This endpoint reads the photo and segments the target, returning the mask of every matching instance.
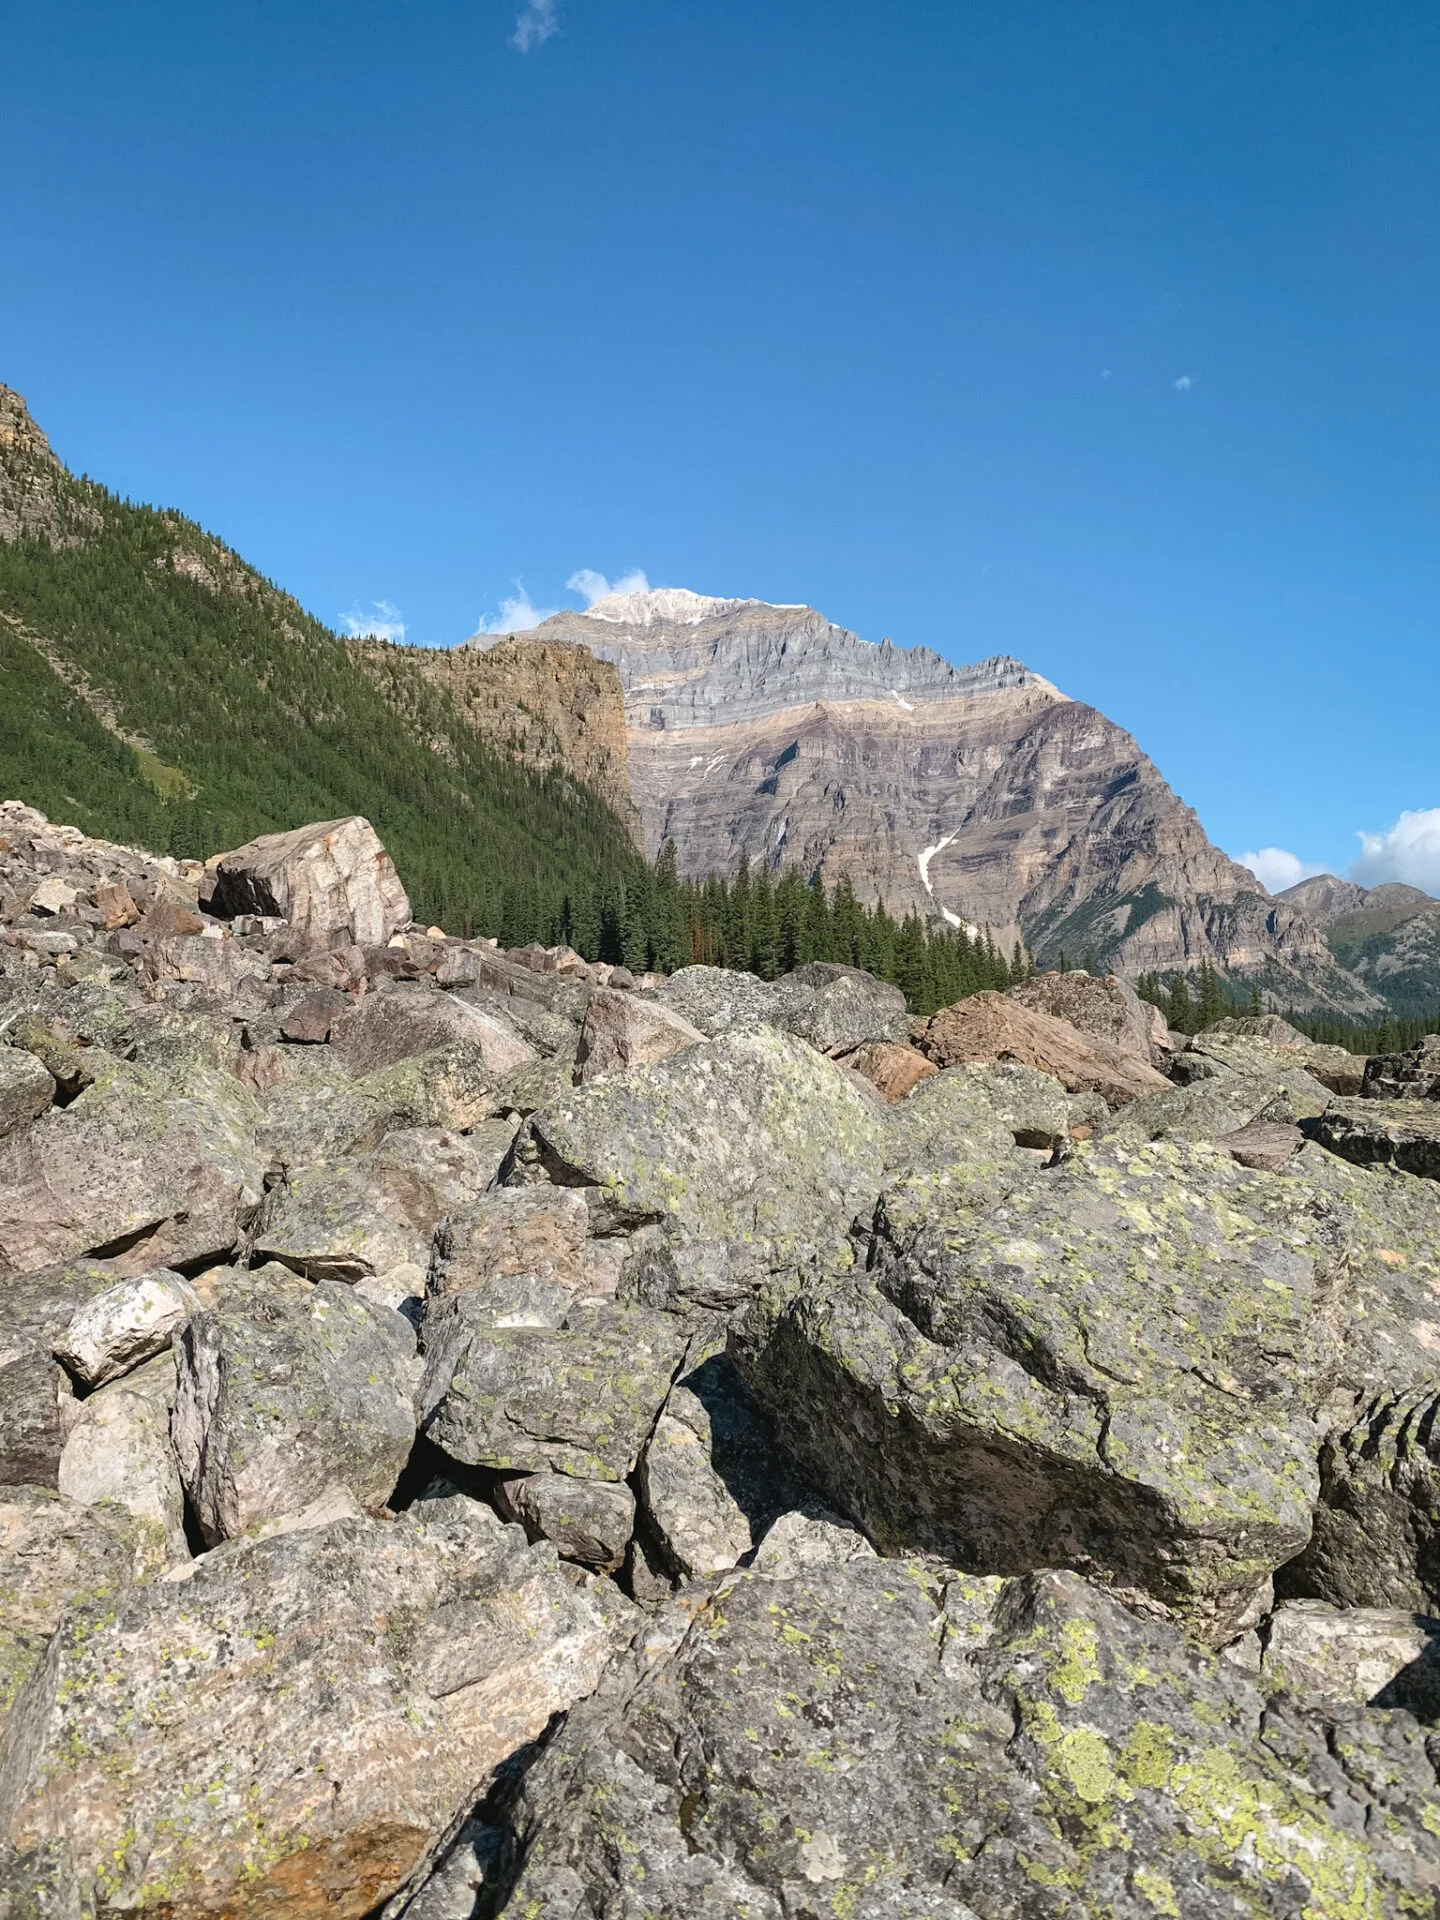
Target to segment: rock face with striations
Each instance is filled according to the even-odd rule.
[[[1091,956],[1122,973],[1195,967],[1207,957],[1229,975],[1265,983],[1289,1004],[1368,1009],[1379,1002],[1339,968],[1320,935],[1296,908],[1272,901],[1252,875],[1221,854],[1126,732],[1008,657],[955,669],[929,649],[867,643],[808,608],[666,590],[601,599],[584,614],[560,613],[510,644],[578,643],[617,667],[625,690],[630,780],[651,854],[672,838],[684,873],[734,872],[740,860],[819,872],[828,885],[847,875],[862,897],[991,929],[1006,951],[1022,932],[1043,963]],[[466,652],[497,644],[478,635]]]

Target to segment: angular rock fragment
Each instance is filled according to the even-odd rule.
[[[211,870],[210,911],[225,918],[244,913],[283,916],[293,929],[310,931],[324,939],[342,934],[359,944],[382,945],[411,918],[409,901],[391,860],[367,820],[355,816],[261,837],[221,857]]]
[[[364,1075],[455,1043],[471,1047],[488,1075],[499,1078],[534,1060],[535,1051],[504,1018],[423,982],[398,982],[367,996],[332,1024],[330,1046],[355,1075]]]
[[[1440,1181],[1440,1101],[1397,1099],[1334,1101],[1308,1130],[1325,1148],[1360,1167],[1394,1166],[1404,1172]]]
[[[948,1173],[899,1180],[882,1199],[868,1262],[814,1285],[778,1282],[758,1298],[731,1337],[732,1352],[803,1468],[881,1546],[936,1550],[974,1573],[999,1574],[1067,1564],[1162,1603],[1217,1643],[1230,1636],[1274,1570],[1305,1546],[1318,1485],[1315,1418],[1339,1363],[1331,1306],[1346,1277],[1341,1209],[1206,1151],[1162,1145],[1130,1153],[1082,1147],[1064,1166],[1017,1177],[999,1204]]]
[[[871,1082],[889,1104],[899,1101],[921,1080],[939,1071],[934,1064],[913,1048],[887,1041],[870,1041],[838,1057],[842,1064]]]
[[[436,1237],[433,1287],[438,1295],[476,1292],[484,1295],[485,1310],[495,1326],[562,1326],[572,1299],[586,1291],[588,1212],[582,1193],[570,1188],[507,1188],[491,1193],[452,1214]]]
[[[1326,1700],[1406,1708],[1424,1722],[1440,1719],[1440,1620],[1399,1609],[1336,1608],[1319,1601],[1291,1601],[1279,1607],[1267,1623],[1261,1674],[1264,1687]]]
[[[170,1432],[170,1414],[163,1397],[130,1388],[133,1375],[91,1394],[80,1404],[59,1459],[57,1482],[60,1495],[82,1507],[106,1506],[129,1514],[136,1528],[135,1561],[137,1575],[149,1574],[190,1556],[184,1526],[184,1498]]]
[[[902,991],[857,968],[824,962],[811,962],[798,967],[774,982],[770,1020],[823,1052],[839,1053],[870,1041],[898,1043],[906,1039],[909,1021]]]
[[[1069,1092],[1100,1092],[1113,1109],[1168,1084],[1146,1061],[1108,1041],[1083,1034],[1069,1023],[1023,1005],[1003,993],[980,992],[934,1015],[917,1034],[914,1044],[940,1067],[951,1067],[971,1060],[991,1064],[1008,1059],[1054,1076]]]
[[[1265,1714],[1255,1685],[1160,1622],[1141,1620],[1072,1573],[1046,1573],[1010,1583],[949,1578],[919,1563],[869,1561],[805,1568],[789,1581],[744,1574],[697,1617],[674,1654],[641,1671],[621,1669],[579,1708],[527,1776],[502,1828],[513,1864],[495,1909],[547,1920],[579,1913],[660,1915],[669,1920],[782,1920],[791,1915],[1063,1920],[1105,1913],[1122,1920],[1360,1914],[1388,1920],[1429,1908],[1440,1867],[1433,1772],[1413,1721],[1352,1708],[1319,1717],[1280,1703]]]
[[[182,1482],[203,1536],[211,1544],[236,1536],[258,1522],[303,1509],[328,1485],[344,1485],[365,1508],[379,1508],[391,1493],[411,1449],[415,1428],[413,1401],[414,1332],[399,1315],[330,1281],[311,1286],[275,1265],[230,1283],[218,1304],[191,1318],[177,1342],[178,1384],[172,1431]]]
[[[126,1373],[169,1345],[175,1329],[199,1310],[199,1298],[181,1275],[163,1269],[121,1282],[87,1302],[72,1319],[54,1348],[55,1355],[83,1386],[91,1390]]]
[[[559,1473],[539,1473],[502,1483],[498,1496],[506,1515],[525,1527],[529,1539],[548,1539],[561,1556],[602,1572],[613,1572],[623,1563],[634,1527],[636,1497],[622,1482],[578,1479]]]
[[[558,1574],[551,1552],[461,1497],[424,1501],[394,1522],[344,1518],[242,1542],[103,1604],[77,1606],[13,1719],[0,1781],[0,1824],[13,1845],[26,1849],[65,1837],[104,1910],[246,1915],[282,1912],[299,1920],[361,1920],[391,1895],[432,1844],[481,1793],[492,1770],[594,1684],[612,1640],[596,1603]]]
[[[1099,977],[1082,970],[1044,972],[1010,990],[1008,997],[1020,1005],[1070,1024],[1083,1034],[1108,1043],[1148,1065],[1156,1065],[1151,1012],[1130,985],[1115,975]]]
[[[51,1104],[55,1091],[55,1082],[41,1060],[28,1050],[0,1047],[0,1138],[16,1132],[44,1113]]]
[[[648,1065],[704,1041],[706,1036],[676,1012],[659,1003],[640,1000],[633,995],[606,988],[598,990],[592,999],[580,1032],[577,1056],[578,1078],[581,1084],[606,1073]]]

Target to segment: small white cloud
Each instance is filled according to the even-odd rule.
[[[1248,868],[1270,893],[1279,893],[1307,878],[1327,872],[1323,865],[1301,861],[1295,854],[1281,848],[1269,847],[1256,851],[1248,851],[1235,856],[1238,864]]]
[[[1433,894],[1440,894],[1440,807],[1402,812],[1391,828],[1379,833],[1358,832],[1363,852],[1350,868],[1350,879],[1369,888],[1387,882],[1403,882]]]
[[[596,570],[583,568],[572,574],[567,581],[567,588],[583,597],[588,607],[611,595],[627,595],[649,591],[649,581],[643,570],[633,569],[611,581]]]
[[[516,593],[502,600],[499,613],[489,620],[481,618],[475,631],[479,634],[506,634],[531,630],[553,616],[560,609],[535,606],[522,583],[516,580]]]
[[[1189,392],[1194,384],[1194,376],[1185,373],[1173,382],[1174,389],[1178,392]]]
[[[558,0],[529,0],[518,16],[510,44],[523,54],[541,45],[559,31]]]
[[[352,637],[367,637],[399,642],[405,639],[406,625],[398,608],[388,601],[381,600],[372,604],[370,611],[366,612],[357,601],[348,614],[341,616],[341,624]]]
[[[1101,379],[1108,382],[1114,377],[1111,369],[1107,368],[1101,370]]]

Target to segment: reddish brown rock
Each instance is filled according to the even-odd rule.
[[[924,1026],[915,1043],[939,1068],[974,1060],[991,1064],[1009,1059],[1053,1075],[1071,1092],[1099,1092],[1113,1108],[1170,1085],[1154,1068],[1109,1042],[1082,1033],[1064,1021],[1022,1005],[1005,994],[982,991],[938,1013]]]
[[[934,1062],[912,1047],[888,1042],[870,1041],[841,1057],[841,1064],[857,1073],[877,1089],[889,1104],[898,1101],[923,1079],[939,1071]]]
[[[1132,987],[1113,974],[1098,978],[1083,970],[1044,972],[1012,989],[1009,996],[1021,1005],[1066,1022],[1088,1036],[1105,1041],[1145,1063],[1156,1064],[1151,1012]]]
[[[679,1014],[656,1002],[641,1000],[632,993],[606,987],[597,990],[587,1010],[580,1036],[577,1058],[579,1081],[586,1082],[602,1073],[648,1065],[704,1041],[705,1036]]]

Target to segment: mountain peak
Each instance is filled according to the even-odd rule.
[[[586,610],[585,617],[617,624],[648,627],[655,624],[696,625],[713,616],[734,612],[749,606],[769,605],[749,597],[729,598],[703,595],[684,588],[654,588],[632,593],[611,593],[597,600]]]

